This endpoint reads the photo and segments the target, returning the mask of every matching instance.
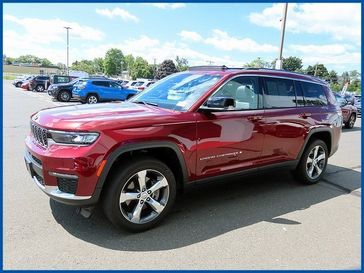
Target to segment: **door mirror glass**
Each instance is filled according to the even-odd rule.
[[[234,109],[235,107],[235,102],[234,98],[228,97],[210,97],[206,102],[201,108],[203,109],[218,110],[227,110]]]

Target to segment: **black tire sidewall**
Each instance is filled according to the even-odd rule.
[[[151,228],[164,219],[173,206],[176,195],[176,182],[173,174],[166,164],[154,158],[138,158],[129,163],[122,164],[121,171],[114,173],[105,190],[102,200],[104,212],[108,219],[117,227],[126,229],[132,232],[140,232]],[[136,224],[129,221],[122,215],[119,206],[119,199],[121,190],[130,177],[137,172],[146,169],[153,169],[163,174],[167,179],[169,186],[169,197],[165,209],[153,220],[144,224]]]
[[[345,122],[345,127],[349,129],[352,129],[353,128],[355,124],[356,118],[354,114],[351,114],[348,121],[347,122],[346,124]],[[353,115],[354,117],[354,122],[352,126],[350,125],[350,121],[352,117]]]
[[[325,142],[317,139],[317,140],[312,141],[307,147],[301,157],[300,162],[297,168],[296,173],[298,179],[305,184],[314,184],[318,183],[324,174],[326,170],[328,162],[328,150],[327,146]],[[306,166],[307,158],[309,154],[314,147],[319,145],[324,149],[325,153],[325,165],[323,169],[321,174],[315,179],[311,179],[308,175],[306,170]]]
[[[62,102],[66,102],[70,101],[71,96],[70,96],[69,92],[65,91],[60,91],[58,96],[58,100]],[[65,93],[68,95],[68,100],[64,100],[62,97],[62,94]]]

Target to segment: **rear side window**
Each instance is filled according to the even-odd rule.
[[[109,87],[109,82],[105,81],[93,81],[92,84],[98,86]]]
[[[69,77],[63,76],[59,76],[54,78],[55,82],[60,83],[68,83],[69,81]]]
[[[317,84],[306,82],[302,82],[301,84],[303,89],[305,100],[306,107],[307,106],[326,106],[327,104],[327,99],[324,90],[323,86]]]
[[[265,83],[264,94],[264,104],[265,108],[279,108],[292,107],[296,107],[296,98],[294,84],[293,80],[274,78],[263,78]]]

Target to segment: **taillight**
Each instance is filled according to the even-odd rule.
[[[138,90],[142,90],[141,91],[145,89],[145,87],[138,87]]]

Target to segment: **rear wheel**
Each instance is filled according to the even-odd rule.
[[[328,152],[327,145],[321,140],[315,140],[310,144],[308,145],[302,155],[299,163],[294,173],[296,178],[301,182],[305,184],[314,184],[318,182],[322,177],[326,169],[328,160]]]
[[[21,88],[21,83],[19,81],[18,84],[17,82],[15,86],[19,88],[20,86]]]
[[[345,123],[345,127],[349,129],[352,129],[354,126],[356,120],[356,116],[355,114],[351,114],[351,116],[350,116],[348,121]]]
[[[37,92],[43,92],[45,89],[43,85],[37,85],[35,89]]]
[[[99,100],[97,96],[93,94],[89,94],[91,95],[88,95],[86,99],[86,103],[91,104],[95,104],[99,102]]]
[[[123,165],[122,168],[111,178],[103,196],[103,205],[104,213],[112,223],[118,227],[124,228],[134,232],[142,231],[151,228],[159,223],[165,217],[172,207],[176,196],[176,184],[174,176],[171,170],[162,162],[156,159],[147,157],[141,157]]]
[[[71,97],[70,93],[67,91],[60,91],[60,93],[58,95],[58,100],[62,102],[66,102],[70,101]]]

